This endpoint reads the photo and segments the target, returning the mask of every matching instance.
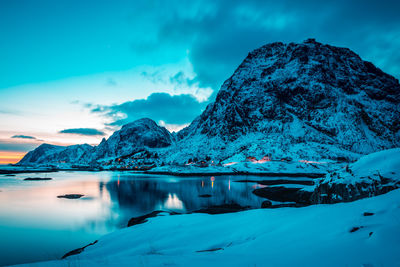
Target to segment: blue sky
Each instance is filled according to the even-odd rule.
[[[171,130],[176,130],[188,124],[205,106],[213,97],[224,80],[228,78],[249,51],[269,42],[300,42],[310,37],[324,43],[348,47],[395,77],[400,78],[400,19],[398,13],[400,6],[399,1],[287,1],[236,0],[170,1],[154,0],[132,1],[87,1],[67,0],[47,1],[1,0],[0,8],[0,150],[15,150],[26,151],[44,141],[59,144],[88,143],[97,144],[103,136],[80,133],[73,131],[61,132],[70,129],[95,129],[108,135],[122,123],[129,122],[142,116],[151,117]],[[15,135],[33,136],[37,139],[10,138]],[[186,115],[179,117],[178,107]]]

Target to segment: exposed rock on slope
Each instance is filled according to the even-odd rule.
[[[147,118],[143,118],[123,126],[120,130],[115,132],[109,139],[103,139],[101,143],[96,148],[92,158],[96,160],[104,158],[111,158],[128,155],[144,148],[148,148],[152,149],[159,148],[163,148],[171,145],[173,141],[173,137],[169,131],[163,127],[159,126],[152,120]]]
[[[370,154],[361,158],[356,162],[341,170],[329,173],[326,178],[320,180],[311,198],[311,203],[329,203],[348,202],[367,197],[383,194],[400,187],[400,148],[395,148]]]
[[[224,82],[214,102],[188,127],[180,135],[184,142],[179,149],[185,152],[185,141],[192,144],[194,140],[198,142],[198,153],[211,154],[210,149],[214,148],[221,157],[229,157],[243,149],[244,154],[262,157],[267,154],[274,156],[292,156],[309,159],[326,158],[338,159],[345,158],[355,159],[360,154],[366,154],[384,149],[400,146],[400,86],[398,80],[375,67],[372,63],[364,61],[351,50],[322,44],[311,39],[299,44],[271,43],[251,52],[230,78]]]

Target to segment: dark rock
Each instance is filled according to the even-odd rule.
[[[296,208],[308,206],[307,204],[293,203],[283,203],[281,204],[277,204],[273,205],[270,207],[268,207],[272,209],[277,208],[294,207]]]
[[[57,198],[61,198],[72,199],[78,199],[84,196],[83,194],[64,194],[66,195],[61,195],[57,196]]]
[[[270,200],[282,202],[294,202],[302,204],[311,204],[310,201],[311,192],[304,191],[299,188],[289,188],[283,187],[277,186],[279,187],[267,187],[253,190],[253,193],[258,196],[269,199]]]
[[[242,211],[248,209],[248,207],[244,207],[239,205],[240,204],[233,203],[232,204],[228,204],[216,205],[205,208],[200,209],[193,212],[194,213],[198,213],[217,214],[230,213]]]
[[[17,175],[11,174],[7,174],[3,176],[12,177]]]
[[[134,217],[129,220],[127,227],[131,227],[131,226],[144,223],[148,221],[147,219],[150,218],[158,216],[158,214],[162,213],[164,211],[157,210],[159,211],[154,211],[148,214],[137,217]]]
[[[223,250],[223,248],[213,248],[211,249],[201,250],[195,252],[212,252],[220,250]]]
[[[48,180],[52,180],[52,178],[47,178],[33,177],[29,177],[24,179],[26,181],[37,181]]]
[[[364,211],[363,216],[371,216],[375,214],[371,212],[370,212],[365,212]]]
[[[212,197],[212,195],[208,194],[202,194],[200,195],[199,196],[199,197],[206,198]]]
[[[352,233],[357,231],[365,227],[363,226],[358,226],[360,227],[355,227],[351,228],[349,232]]]
[[[400,188],[400,183],[390,183],[391,180],[385,178],[381,178],[380,181],[376,180],[373,180],[369,182],[362,182],[354,184],[333,183],[328,181],[326,181],[318,185],[310,197],[310,202],[314,204],[330,204],[342,202],[349,202],[357,200],[364,198],[383,194],[398,188]],[[336,179],[341,179],[339,178],[333,178]]]
[[[314,181],[310,180],[298,180],[282,179],[279,179],[275,180],[239,180],[234,182],[250,182],[257,183],[263,185],[274,185],[289,184],[308,185],[314,185]]]
[[[97,240],[85,246],[71,251],[65,254],[62,258],[63,259],[64,259],[70,256],[76,255],[82,253],[86,247],[96,244],[99,241]]]
[[[272,202],[268,200],[264,201],[263,200],[261,207],[262,208],[270,208],[272,206]]]

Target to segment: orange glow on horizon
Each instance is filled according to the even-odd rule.
[[[8,151],[0,151],[0,164],[13,164],[19,162],[22,158],[27,152]]]

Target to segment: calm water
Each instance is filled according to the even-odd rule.
[[[44,174],[18,174],[13,177],[0,175],[0,265],[13,264],[53,259],[58,259],[68,251],[85,245],[97,239],[103,235],[125,226],[131,217],[139,216],[158,209],[186,212],[213,205],[234,202],[243,206],[260,207],[263,200],[252,194],[254,183],[238,183],[233,181],[245,178],[238,176],[195,177],[178,178],[170,176],[148,175],[135,174],[126,172],[60,172]],[[56,196],[74,193],[85,194],[82,199],[61,199]],[[27,177],[52,177],[51,181],[22,181]],[[199,194],[211,194],[212,198],[200,198]]]

